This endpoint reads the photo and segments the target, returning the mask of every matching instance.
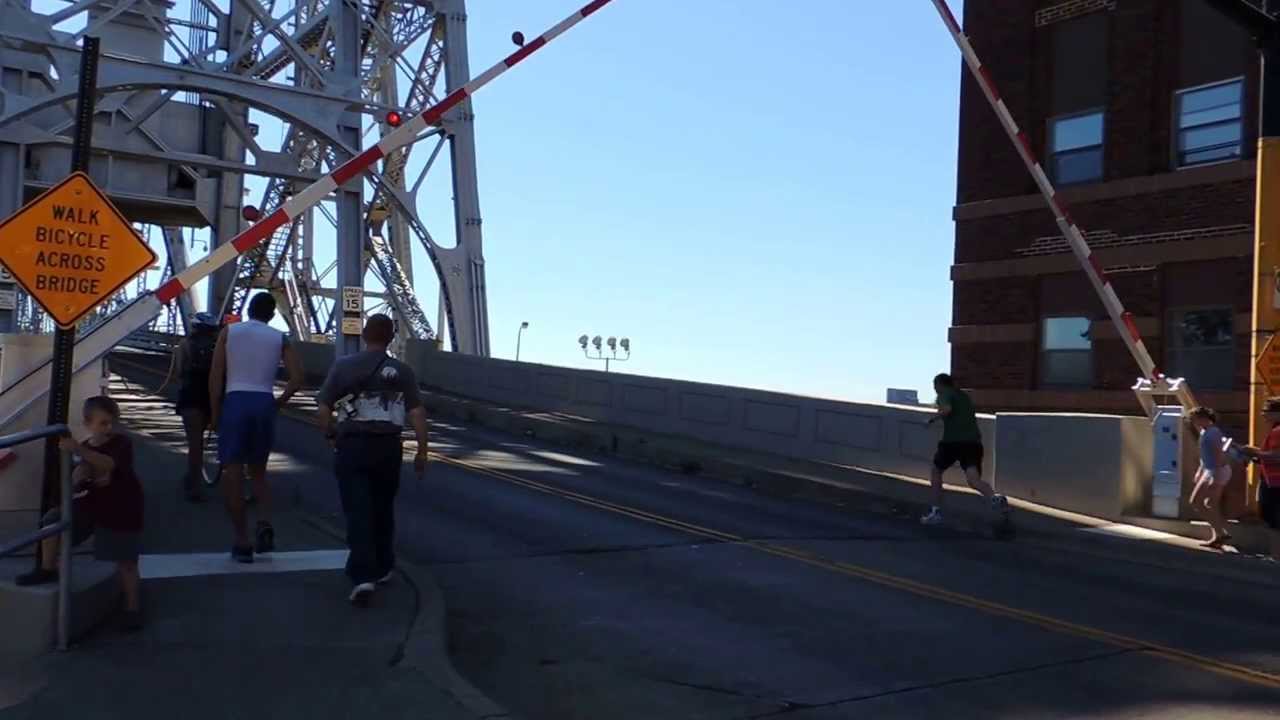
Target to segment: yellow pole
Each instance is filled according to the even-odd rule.
[[[1277,328],[1277,317],[1280,313],[1280,290],[1277,286],[1277,274],[1280,270],[1280,203],[1266,200],[1280,190],[1280,137],[1261,137],[1258,142],[1256,190],[1254,266],[1254,289],[1252,323],[1250,377],[1251,383],[1249,430],[1250,444],[1260,446],[1266,429],[1263,424],[1261,412],[1269,391],[1260,370],[1259,362],[1263,350]],[[1257,477],[1256,467],[1251,467],[1247,484],[1246,503],[1251,510],[1255,502]]]

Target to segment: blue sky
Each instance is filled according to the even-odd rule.
[[[493,355],[514,357],[518,325],[527,320],[520,359],[573,367],[601,367],[584,357],[576,341],[581,334],[630,337],[634,354],[618,371],[856,400],[883,401],[885,387],[927,388],[933,374],[947,368],[956,136],[960,57],[930,3],[809,0],[794,10],[763,0],[617,0],[477,94],[474,102]],[[513,50],[509,35],[517,28],[532,38],[579,6],[580,0],[472,2],[468,6],[471,70],[476,75]],[[437,240],[453,243],[447,164],[440,163],[419,198],[420,215]],[[421,248],[415,249],[416,289],[434,324],[438,286]],[[255,113],[264,141],[281,135],[279,123]],[[315,260],[322,270],[333,257],[332,247],[320,246]],[[178,2],[172,13],[185,16],[188,3]],[[260,181],[246,202],[258,203]],[[424,142],[410,169],[427,155]]]
[[[810,0],[792,11],[762,0],[618,0],[477,94],[475,102],[493,354],[513,356],[518,325],[528,320],[521,359],[590,368],[575,342],[580,333],[630,336],[633,358],[619,370],[849,399],[883,401],[885,387],[926,388],[933,374],[950,366],[946,332],[949,322],[959,56],[931,4]],[[469,4],[472,73],[509,51],[512,29],[533,36],[575,7],[576,0]]]

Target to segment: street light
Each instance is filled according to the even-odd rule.
[[[591,339],[585,333],[578,340],[586,358],[597,360],[603,360],[605,364],[605,372],[609,372],[610,362],[624,362],[629,360],[630,350],[630,340],[624,337],[620,339],[610,336],[607,341],[598,335]],[[591,354],[588,349],[589,344],[595,349],[595,355]],[[624,353],[623,357],[618,357],[618,350],[620,346]],[[608,354],[604,351],[603,345],[608,346]]]
[[[529,327],[529,323],[525,321],[522,322],[518,331],[515,361],[519,362],[520,355],[521,339],[523,331]]]

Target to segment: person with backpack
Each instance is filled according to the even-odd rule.
[[[204,471],[204,438],[211,419],[209,380],[216,345],[221,325],[215,314],[202,312],[193,317],[189,334],[178,345],[173,355],[170,378],[176,370],[180,382],[176,410],[182,421],[187,443],[187,469],[184,484],[187,499],[192,502],[204,502],[202,486]]]

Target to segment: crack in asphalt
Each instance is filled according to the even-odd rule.
[[[648,674],[640,674],[640,676],[651,681],[697,690],[751,700],[756,700],[781,706],[783,713],[796,708],[796,703],[789,701],[761,695],[708,684],[680,680]]]
[[[891,696],[974,683],[989,680],[1009,677],[1072,665],[1080,665],[1130,654],[1143,652],[1142,648],[1124,648],[1085,656],[979,675],[957,677],[939,681],[850,697],[822,703],[808,704],[796,702],[790,703],[792,707],[767,713],[745,716],[739,720],[759,720],[778,717],[800,711],[830,708],[848,704],[859,703]]]

